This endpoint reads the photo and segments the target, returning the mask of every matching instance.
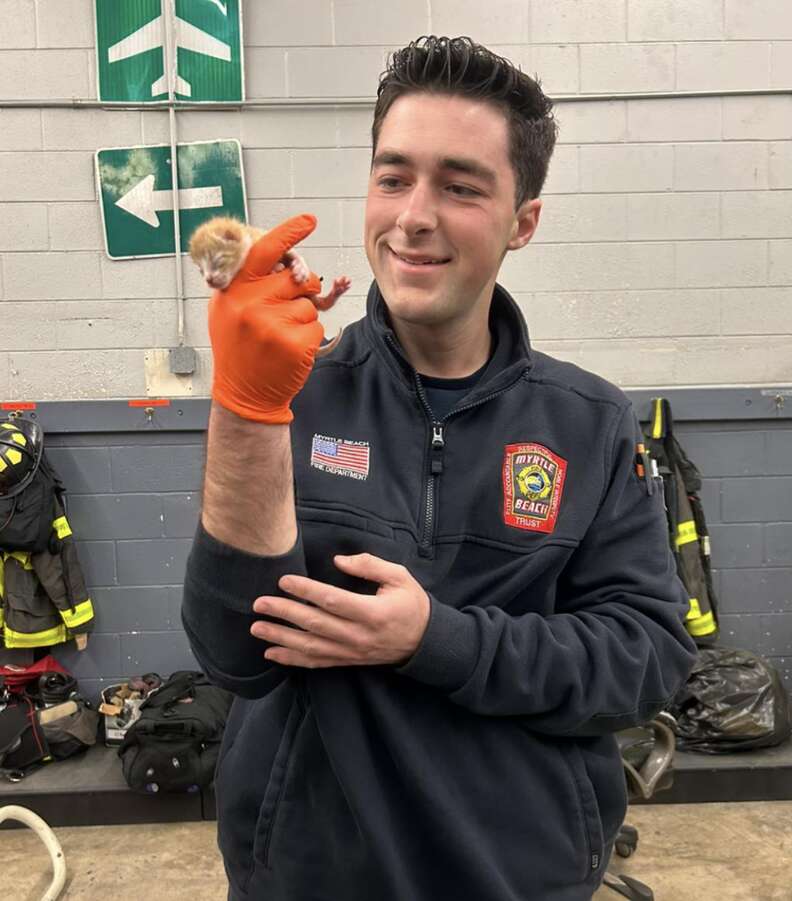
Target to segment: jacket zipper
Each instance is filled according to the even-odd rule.
[[[432,556],[432,550],[435,513],[435,500],[437,480],[443,471],[443,453],[445,446],[444,425],[450,417],[482,404],[508,391],[518,379],[503,388],[476,401],[455,409],[439,420],[434,420],[420,377],[416,371],[415,376],[418,393],[432,426],[432,436],[430,444],[430,464],[426,484],[426,499],[424,507],[423,527],[418,550],[420,556],[428,557]]]

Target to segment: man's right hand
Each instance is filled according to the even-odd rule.
[[[323,328],[318,321],[315,305],[304,296],[318,294],[322,284],[312,272],[307,281],[297,284],[289,268],[273,274],[272,269],[285,253],[311,233],[316,227],[316,218],[308,213],[287,220],[262,237],[250,250],[243,268],[225,290],[215,292],[209,304],[209,329],[214,361],[212,396],[216,402],[245,419],[272,424],[284,424],[292,421],[293,415],[289,405],[306,381],[313,365],[315,353],[323,338]]]

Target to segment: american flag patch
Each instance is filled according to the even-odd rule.
[[[346,476],[360,480],[365,480],[369,472],[369,461],[370,447],[368,442],[346,440],[315,434],[312,441],[310,464],[319,470],[333,474]]]

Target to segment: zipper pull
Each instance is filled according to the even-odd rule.
[[[432,450],[431,471],[432,475],[438,475],[443,472],[442,454],[444,446],[443,427],[440,423],[433,423],[432,444]]]

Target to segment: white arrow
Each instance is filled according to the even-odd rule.
[[[154,190],[155,176],[151,174],[142,179],[117,201],[115,205],[157,229],[161,223],[156,211],[173,210],[173,198],[171,190]],[[223,207],[223,195],[221,186],[204,187],[183,189],[178,190],[180,210]]]

